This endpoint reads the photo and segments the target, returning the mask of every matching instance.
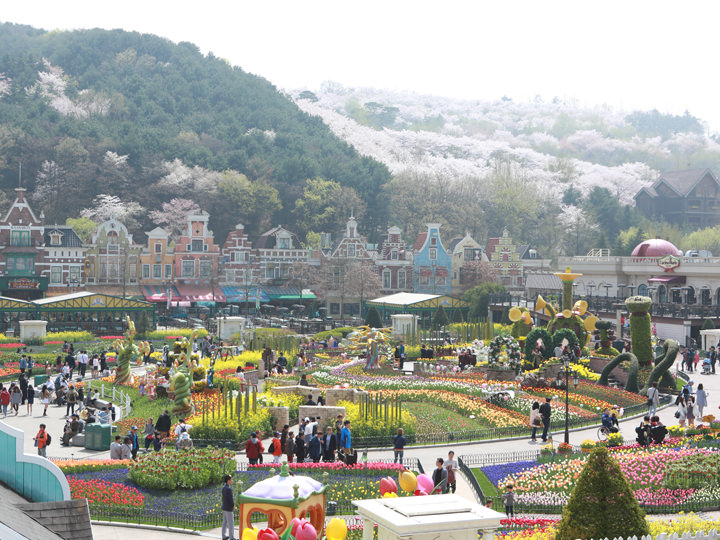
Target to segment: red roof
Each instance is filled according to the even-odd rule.
[[[680,252],[671,242],[661,239],[649,239],[637,245],[630,256],[635,257],[662,257],[666,255],[680,256]]]
[[[197,285],[198,286],[191,285],[177,284],[177,289],[180,295],[180,299],[183,301],[196,302],[210,302],[212,301],[224,303],[226,299],[220,287],[216,285],[214,295],[211,286]]]
[[[420,232],[417,236],[415,242],[413,246],[413,251],[417,252],[421,250],[425,243],[427,238],[428,233],[427,232]]]

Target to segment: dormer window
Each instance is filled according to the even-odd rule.
[[[57,231],[53,231],[50,235],[50,245],[53,246],[60,246],[61,244],[62,234]]]
[[[394,250],[391,251],[391,259],[393,260],[397,260],[398,258],[398,251],[394,249]]]
[[[292,249],[291,244],[291,238],[288,236],[278,236],[277,239],[277,249]]]

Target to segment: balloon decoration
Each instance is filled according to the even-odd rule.
[[[407,492],[412,493],[416,490],[417,484],[417,478],[412,472],[408,471],[404,471],[399,473],[398,483],[403,490]]]
[[[427,494],[432,492],[434,487],[434,483],[431,477],[428,474],[424,473],[417,476],[417,488],[422,491],[423,491]]]
[[[291,531],[291,535],[297,540],[317,540],[317,531],[311,523],[304,520],[299,520],[295,523],[296,517],[293,521],[293,525]]]
[[[380,493],[384,496],[388,493],[397,493],[398,488],[396,483],[394,479],[389,477],[381,479],[379,486]]]
[[[344,520],[338,518],[334,518],[326,525],[325,532],[327,540],[345,540],[348,531],[346,523]]]
[[[242,535],[241,540],[258,540],[258,537],[259,529],[255,527],[251,528],[245,528],[243,531]]]

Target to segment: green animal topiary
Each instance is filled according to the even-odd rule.
[[[603,369],[598,383],[602,385],[608,385],[608,380],[609,376],[613,369],[625,361],[629,361],[632,363],[633,358],[637,359],[633,353],[626,352],[621,354],[617,356],[608,363]]]
[[[557,528],[556,540],[585,540],[607,538],[625,538],[645,536],[649,534],[649,528],[644,515],[626,479],[623,475],[619,465],[604,446],[598,446],[593,450],[584,467],[572,492]]]
[[[630,332],[632,344],[632,350],[642,367],[652,366],[653,358],[651,338],[651,319],[648,311],[652,303],[651,298],[644,296],[634,296],[626,299],[625,304],[630,314]]]
[[[595,353],[607,356],[612,356],[614,357],[621,353],[612,347],[608,332],[612,328],[612,324],[610,321],[598,320],[595,326],[599,332],[600,347],[595,352]]]
[[[662,386],[674,388],[674,381],[669,372],[675,362],[679,349],[679,342],[668,338],[663,345],[663,352],[656,358],[654,367],[645,385],[639,393],[645,396],[653,382],[659,382]],[[667,375],[670,378],[671,384],[667,385],[668,380],[663,378]]]
[[[629,392],[635,393],[639,392],[638,382],[639,370],[639,363],[637,358],[633,353],[628,353],[630,356],[630,364],[628,372],[628,378],[625,386],[625,390]]]

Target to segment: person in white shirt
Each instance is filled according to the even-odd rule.
[[[179,423],[174,432],[178,440],[180,439],[182,434],[188,432],[192,427],[191,425],[187,424],[186,424],[184,419],[179,419]]]
[[[316,433],[318,422],[314,420],[316,419],[313,417],[312,419],[306,418],[305,435],[305,436],[309,438],[306,440],[310,440],[310,437],[312,437],[314,431]]]

